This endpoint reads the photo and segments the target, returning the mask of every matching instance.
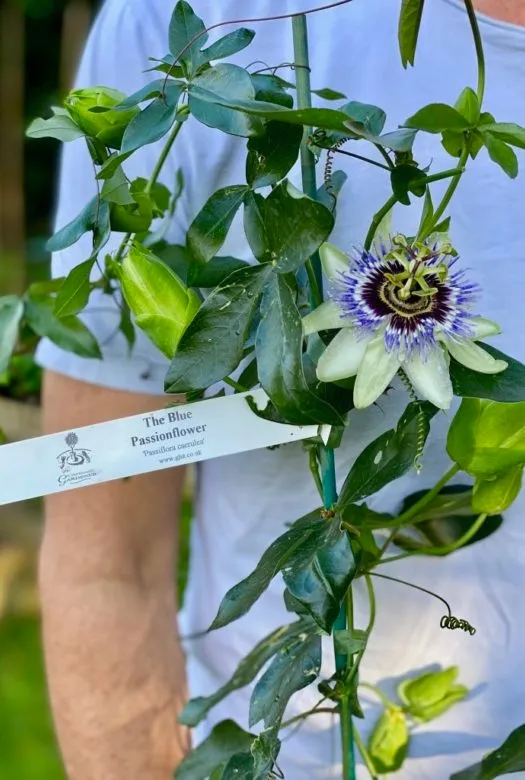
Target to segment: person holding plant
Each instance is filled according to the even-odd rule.
[[[188,749],[188,734],[176,721],[186,697],[186,674],[192,696],[207,695],[225,682],[254,643],[289,619],[282,603],[282,583],[274,581],[248,615],[220,632],[198,636],[212,621],[223,593],[253,570],[262,552],[289,521],[318,507],[319,498],[305,476],[306,455],[299,445],[260,451],[199,464],[190,572],[180,632],[188,637],[185,668],[176,621],[173,573],[178,538],[177,523],[184,477],[183,469],[169,470],[48,497],[40,573],[46,660],[54,716],[68,776],[76,780],[167,780]],[[432,666],[457,667],[470,693],[441,715],[439,722],[417,728],[400,775],[405,780],[442,780],[496,746],[524,718],[525,682],[521,670],[525,615],[516,609],[525,583],[525,504],[522,496],[506,514],[502,527],[492,537],[449,557],[411,558],[383,568],[388,573],[449,597],[479,630],[475,643],[461,633],[437,632],[431,604],[422,594],[385,581],[377,581],[378,622],[362,665],[361,678],[392,695],[393,680]],[[384,108],[394,128],[424,102],[454,103],[466,79],[475,80],[472,46],[464,5],[460,0],[435,0],[424,14],[416,69],[403,76],[395,44],[398,4],[381,0],[354,3],[310,16],[312,78],[318,88],[325,85]],[[131,354],[119,330],[120,311],[95,290],[83,318],[102,345],[104,360],[84,360],[44,341],[38,359],[45,368],[44,407],[46,430],[62,430],[159,408],[167,363],[140,332]],[[498,346],[525,361],[521,327],[523,273],[521,217],[525,180],[512,181],[482,153],[463,178],[451,207],[451,235],[472,279],[483,287],[483,312],[503,327]],[[172,7],[161,1],[107,0],[91,32],[77,80],[79,88],[105,84],[129,95],[149,82],[148,57],[162,55]],[[183,245],[188,228],[211,192],[244,180],[244,145],[240,139],[213,131],[190,119],[192,131],[181,133],[165,163],[160,179],[170,186],[180,167],[185,181],[167,238],[172,245]],[[487,104],[490,112],[525,124],[525,11],[518,0],[478,0],[479,22],[487,57]],[[363,243],[371,216],[390,193],[382,168],[340,155],[336,161],[350,176],[337,201],[338,219],[330,242],[346,250]],[[340,777],[335,727],[329,713],[314,715],[282,749],[278,762],[288,780]],[[374,495],[367,505],[378,512],[397,512],[405,496],[433,485],[447,468],[442,445],[447,426],[438,415],[419,475],[413,472]],[[394,389],[352,419],[352,440],[336,453],[339,482],[361,449],[400,417],[407,401],[394,382]],[[95,189],[92,160],[81,143],[64,149],[57,217],[59,229],[74,217]],[[287,26],[276,20],[258,24],[254,44],[231,60],[255,70],[295,61]],[[314,9],[315,0],[252,0],[249,17],[265,17]],[[221,717],[245,722],[247,693],[238,691],[218,706],[197,732],[201,739]],[[235,0],[195,0],[194,8],[209,24],[239,17],[241,10]],[[85,237],[72,248],[54,254],[53,275],[64,276],[91,253]],[[420,163],[450,164],[438,136],[425,135],[414,149]],[[159,158],[159,146],[151,144],[129,159],[130,176],[147,178]],[[246,261],[253,260],[241,226],[235,221],[222,253]],[[395,233],[416,234],[418,210],[396,206],[391,219]],[[308,689],[293,700],[290,717],[313,707],[319,696]],[[355,619],[366,622],[366,597],[360,580],[356,588]]]

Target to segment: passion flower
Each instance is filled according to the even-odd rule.
[[[303,319],[305,335],[323,330],[341,329],[322,354],[317,365],[317,377],[324,382],[332,382],[355,376],[354,401],[356,408],[365,408],[374,402],[386,389],[401,368],[417,392],[439,408],[448,409],[452,403],[453,391],[449,371],[449,355],[467,367],[480,373],[493,374],[504,370],[508,364],[494,358],[475,341],[500,333],[497,323],[474,315],[470,309],[479,296],[479,288],[467,279],[463,271],[454,269],[457,259],[448,245],[433,246],[408,242],[404,236],[396,236],[387,244],[382,243],[371,251],[354,249],[348,257],[331,244],[324,244],[321,250],[323,269],[330,283],[329,300]]]

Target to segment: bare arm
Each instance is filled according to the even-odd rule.
[[[187,733],[175,722],[185,695],[183,660],[176,633],[176,597],[174,583],[177,542],[177,523],[184,470],[172,469],[64,493],[48,498],[46,506],[46,527],[41,551],[40,578],[46,660],[52,707],[69,780],[168,780],[187,747]],[[50,432],[159,408],[162,399],[103,389],[48,372],[44,388],[44,415],[46,431]]]

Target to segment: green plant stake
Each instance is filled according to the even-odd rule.
[[[311,97],[310,70],[307,20],[305,14],[292,17],[292,23],[298,109],[312,107]],[[355,756],[349,698],[345,697],[341,700],[340,707],[343,769],[343,780],[355,780]],[[322,445],[320,449],[320,465],[324,507],[329,510],[336,504],[338,498],[336,480],[334,450]],[[307,144],[308,128],[305,128],[300,158],[301,164],[303,191],[313,199],[317,199],[317,187],[314,157]],[[307,266],[308,275],[312,289],[313,303],[319,305],[323,299],[323,285],[321,265],[317,252]],[[352,596],[351,584],[346,597],[347,605],[342,607],[334,627],[333,632],[352,628]],[[337,651],[334,644],[336,672],[342,673],[352,665],[352,655],[344,655]]]

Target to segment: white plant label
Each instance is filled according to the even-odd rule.
[[[0,505],[154,471],[237,453],[315,437],[320,434],[326,443],[329,432],[329,426],[294,426],[270,422],[256,415],[249,406],[247,396],[252,398],[259,408],[264,408],[268,399],[263,390],[228,396],[165,408],[146,414],[127,417],[5,445],[0,447]]]

